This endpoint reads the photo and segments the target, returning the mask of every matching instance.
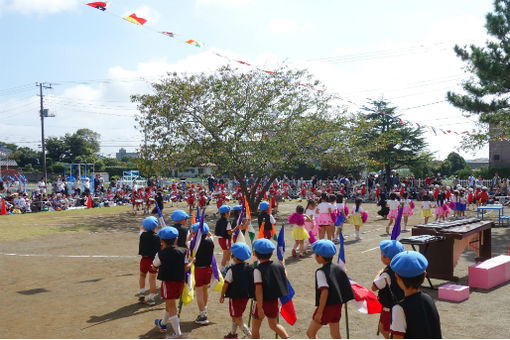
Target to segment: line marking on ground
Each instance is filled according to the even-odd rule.
[[[0,253],[1,256],[7,256],[28,257],[47,257],[68,258],[138,258],[139,256],[117,255],[70,255],[48,254],[26,254],[6,253]]]
[[[379,248],[380,247],[376,247],[363,251],[361,251],[361,253],[365,253]]]

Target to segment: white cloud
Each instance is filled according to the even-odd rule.
[[[80,3],[74,0],[7,0],[2,2],[7,4],[6,5],[0,4],[4,7],[12,11],[18,12],[26,15],[34,13],[43,14],[52,14],[65,11],[69,11],[77,8]]]
[[[275,33],[281,33],[285,34],[292,33],[299,33],[308,31],[312,29],[312,25],[308,23],[304,25],[299,25],[296,21],[286,18],[274,18],[267,24],[270,30]]]

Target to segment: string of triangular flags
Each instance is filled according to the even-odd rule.
[[[198,47],[202,47],[203,43],[197,40],[193,39],[181,39],[179,35],[175,33],[167,31],[155,31],[155,32],[171,38],[174,38],[192,46]],[[142,26],[145,28],[150,29],[143,25],[147,22],[147,19],[137,16],[135,12],[130,15],[125,17],[115,14],[108,10],[108,14],[109,13],[137,25]],[[96,2],[85,3],[85,5],[98,9],[104,12],[110,7],[112,1],[98,1]]]
[[[442,129],[423,123],[413,122],[396,117],[394,117],[384,112],[380,111],[380,114],[393,120],[403,125],[416,126],[419,128],[424,128],[428,129],[436,135],[434,136],[438,136],[438,131],[446,135],[450,134],[471,136],[471,132],[466,130],[461,132],[449,129]],[[216,52],[215,55],[225,59],[230,62],[240,64],[244,66],[254,68],[259,71],[271,75],[275,75],[275,71],[263,69],[245,61],[232,58],[220,53]],[[203,42],[193,39],[181,39],[180,36],[175,33],[167,31],[158,31],[152,30],[158,33],[173,38],[177,39],[189,45],[200,47],[204,46]],[[117,15],[119,17],[134,24],[147,28],[146,26],[142,26],[147,22],[147,19],[139,17],[133,12],[130,16],[124,17]],[[110,5],[111,1],[99,1],[87,3],[85,5],[98,9],[105,12]],[[343,101],[349,104],[360,108],[360,105],[350,100],[341,97],[337,95],[333,95],[332,98]],[[324,92],[328,90],[326,88],[316,89],[314,85],[309,84],[297,83],[301,86],[307,87],[318,92]],[[500,141],[510,141],[510,138],[500,137]],[[110,14],[114,14],[109,11]]]

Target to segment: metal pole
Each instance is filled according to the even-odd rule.
[[[42,93],[43,84],[39,82],[40,96],[40,108],[41,128],[41,132],[42,158],[43,172],[45,180],[46,183],[47,181],[47,173],[46,158],[45,147],[44,126],[44,116],[43,91]]]
[[[345,308],[345,312],[346,326],[346,338],[349,339],[350,337],[349,331],[349,327],[348,314],[347,303],[344,304]]]

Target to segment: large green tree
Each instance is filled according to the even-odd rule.
[[[328,94],[300,84],[318,85],[307,72],[283,69],[270,76],[255,69],[245,74],[229,67],[222,67],[213,74],[181,75],[174,73],[158,83],[152,84],[154,93],[132,96],[132,100],[138,103],[139,114],[137,118],[140,130],[144,133],[145,141],[140,150],[141,165],[153,171],[163,171],[171,167],[190,166],[214,163],[219,174],[228,173],[238,179],[251,207],[255,212],[263,194],[255,198],[255,190],[249,190],[244,180],[246,175],[253,174],[256,178],[255,187],[262,183],[265,176],[269,178],[262,190],[267,191],[274,179],[301,164],[315,163],[332,144],[326,139],[334,132],[340,136],[345,118],[338,113],[343,111],[333,107]]]
[[[100,143],[99,145],[100,134],[97,133],[89,129],[78,129],[73,135],[68,133],[61,137],[49,137],[46,139],[47,157],[51,159],[54,162],[67,162],[84,161],[84,159],[90,159],[87,161],[95,160],[99,158]]]
[[[494,13],[488,13],[486,17],[486,29],[491,38],[481,47],[473,45],[460,47],[456,45],[454,49],[456,54],[466,63],[466,71],[473,75],[461,85],[466,93],[460,94],[451,91],[447,93],[447,99],[453,105],[463,110],[468,114],[477,116],[480,123],[480,130],[470,138],[466,139],[466,143],[474,147],[483,145],[490,139],[498,139],[502,137],[510,138],[510,10],[510,0],[494,0]]]
[[[367,158],[368,156],[367,166],[376,169],[384,171],[386,185],[390,184],[390,177],[393,169],[398,169],[402,167],[410,168],[415,164],[429,157],[424,152],[427,145],[423,137],[423,131],[419,128],[415,128],[405,124],[397,113],[397,108],[391,105],[383,99],[377,100],[369,100],[368,104],[362,107],[362,112],[359,112],[363,117],[368,127],[362,131],[359,140],[362,143],[359,149],[362,150],[368,143]]]

